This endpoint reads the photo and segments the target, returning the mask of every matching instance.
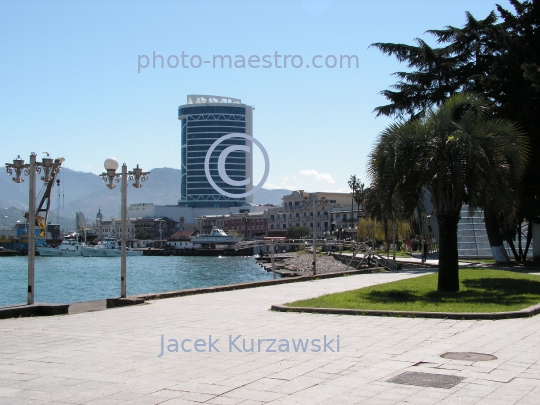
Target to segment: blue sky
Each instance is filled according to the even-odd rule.
[[[365,173],[367,158],[379,132],[392,121],[387,118],[376,118],[373,109],[386,102],[378,93],[395,82],[392,73],[406,68],[368,45],[374,42],[399,42],[411,44],[416,37],[433,40],[423,32],[448,25],[463,26],[467,10],[477,18],[485,18],[495,7],[494,0],[321,1],[29,1],[0,1],[0,157],[4,164],[19,155],[27,159],[30,153],[46,151],[65,158],[65,167],[80,171],[101,173],[104,159],[112,155],[132,168],[138,163],[145,170],[160,167],[180,168],[180,125],[177,119],[177,106],[186,103],[187,94],[206,94],[233,97],[254,106],[254,135],[265,147],[272,162],[266,188],[304,189],[308,191],[348,191],[347,180],[354,173],[368,183]],[[250,56],[272,55],[276,52],[280,55],[300,55],[304,61],[302,67],[275,68],[214,68],[208,63],[196,68],[189,66],[189,58],[198,55],[204,60],[212,60],[213,55]],[[325,68],[324,59],[329,55],[357,55],[359,68]],[[165,67],[147,68],[138,70],[138,57],[154,53],[165,56]],[[167,56],[187,54],[187,68],[171,68],[166,65]],[[254,182],[258,182],[263,172],[260,155],[256,152]],[[307,68],[315,55],[323,55],[315,61],[324,65],[321,69]],[[509,9],[508,1],[498,2]]]

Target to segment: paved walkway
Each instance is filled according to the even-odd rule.
[[[397,404],[516,404],[540,404],[540,317],[497,321],[467,321],[280,313],[268,311],[270,305],[421,275],[422,270],[398,273],[377,273],[154,301],[146,305],[55,317],[10,319],[0,321],[0,404],[85,404],[102,405],[125,404],[141,405],[152,404],[350,404],[382,405]],[[291,345],[289,353],[265,353],[270,341],[261,341],[261,353],[257,352],[257,339],[308,339],[324,339],[324,335],[335,341],[326,346],[336,351],[296,353]],[[387,380],[407,371],[466,377],[453,388],[430,388],[392,383]],[[450,351],[487,353],[498,357],[495,361],[474,362],[443,359],[439,355]],[[235,343],[243,352],[242,337],[248,350],[255,338],[255,353],[229,352],[229,336],[243,335]],[[194,341],[200,338],[196,348],[207,351],[209,335],[218,352],[195,353]],[[192,352],[166,352],[174,349],[174,338],[180,343],[189,338],[183,346]],[[159,358],[163,334],[166,353]],[[338,353],[336,339],[341,339]]]

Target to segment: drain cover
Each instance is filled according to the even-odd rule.
[[[448,389],[453,387],[463,380],[466,377],[462,377],[451,375],[445,375],[428,373],[414,372],[405,372],[387,381],[388,382],[400,384],[410,385],[426,387],[443,388]]]
[[[477,353],[471,352],[448,352],[441,355],[440,357],[448,359],[457,360],[461,360],[474,362],[479,361],[485,361],[496,360],[498,357],[488,354]]]

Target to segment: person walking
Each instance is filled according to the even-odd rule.
[[[428,248],[428,244],[426,240],[423,240],[422,245],[422,255],[421,253],[422,260],[422,264],[425,263],[425,262],[427,258]]]

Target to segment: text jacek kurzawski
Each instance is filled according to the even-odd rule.
[[[161,357],[166,353],[217,353],[221,352],[238,353],[287,353],[291,352],[304,353],[340,352],[340,336],[332,337],[325,335],[321,338],[253,338],[245,338],[240,335],[228,335],[227,339],[214,338],[211,334],[206,338],[200,338],[194,339],[190,338],[178,339],[172,338],[168,339],[161,334],[160,353],[157,357]]]

